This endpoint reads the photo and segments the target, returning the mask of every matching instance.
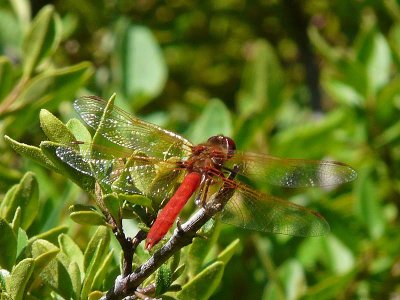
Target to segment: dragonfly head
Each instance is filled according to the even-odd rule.
[[[210,137],[207,141],[207,143],[211,145],[215,145],[220,147],[226,152],[227,158],[228,158],[232,157],[235,152],[236,148],[235,142],[230,138],[222,135],[217,135],[219,136],[214,136]]]

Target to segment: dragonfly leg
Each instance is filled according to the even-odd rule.
[[[197,194],[195,201],[196,205],[203,207],[205,206],[208,194],[209,186],[210,186],[212,182],[212,178],[208,176],[205,174],[203,174],[202,177],[199,191]]]

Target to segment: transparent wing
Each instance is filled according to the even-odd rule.
[[[229,200],[223,210],[221,216],[222,221],[226,223],[247,229],[296,236],[318,236],[323,235],[329,232],[329,225],[321,215],[316,212],[292,203],[272,196],[257,192],[244,185],[237,185],[232,197]]]
[[[356,171],[346,164],[334,161],[307,160],[301,159],[285,159],[266,155],[251,153],[236,153],[232,158],[227,161],[226,165],[230,168],[237,164],[240,167],[239,176],[244,176],[263,184],[269,184],[286,187],[294,188],[298,187],[321,186],[329,186],[342,184],[356,179],[357,175]]]
[[[177,167],[173,160],[167,161],[141,155],[133,155],[124,151],[97,145],[90,145],[90,151],[86,151],[82,152],[76,149],[76,146],[63,145],[58,147],[56,151],[57,156],[63,161],[75,169],[83,173],[93,177],[100,182],[119,192],[134,194],[142,194],[153,199],[163,199],[170,194],[185,171]]]
[[[165,130],[153,124],[145,122],[136,118],[119,108],[115,106],[108,112],[107,116],[103,120],[103,114],[108,102],[100,98],[92,96],[86,96],[74,100],[74,108],[88,125],[94,129],[97,129],[101,122],[100,134],[111,142],[123,147],[136,151],[144,153],[148,156],[166,159],[173,156],[184,157],[190,155],[192,146],[190,142],[175,133]]]

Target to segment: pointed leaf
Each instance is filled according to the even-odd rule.
[[[81,141],[88,145],[90,145],[91,141],[91,135],[87,128],[77,119],[73,118],[74,119],[70,119],[67,123],[66,126],[69,130],[74,136],[77,141]]]
[[[107,194],[102,199],[105,206],[114,218],[115,220],[119,221],[120,219],[120,211],[121,205],[122,207],[121,201],[116,194]]]
[[[20,228],[21,222],[21,208],[22,207],[18,206],[15,212],[11,225],[16,235],[18,234],[18,229]]]
[[[64,253],[73,261],[76,262],[82,272],[83,272],[84,268],[83,267],[83,254],[81,250],[71,237],[66,234],[61,234],[58,238],[59,244],[62,251]]]
[[[104,216],[99,213],[95,211],[80,211],[78,212],[74,212],[70,213],[70,218],[75,222],[79,224],[86,225],[105,225],[107,224],[104,218]]]
[[[9,59],[10,58],[4,57],[6,56],[1,56],[0,59],[0,102],[7,95],[8,95],[11,90],[13,83],[13,76],[12,71],[13,71],[11,63]]]
[[[43,59],[52,54],[52,53],[57,47],[61,37],[61,24],[58,15],[54,13],[54,6],[47,5],[41,9],[33,21],[24,39],[22,47],[23,57],[23,68],[25,77],[30,77],[30,76]]]
[[[32,114],[32,111],[38,111],[45,106],[48,108],[56,107],[62,100],[72,98],[75,94],[77,89],[92,75],[93,71],[92,65],[86,61],[78,64],[58,69],[50,69],[32,78],[24,87],[19,96],[8,109],[8,112],[11,112],[21,110],[21,115],[17,120],[19,126],[29,126],[32,122],[32,118],[37,118],[36,115]],[[27,115],[26,110],[22,110],[22,109],[29,105],[31,113]],[[17,132],[19,131],[9,126],[8,128],[12,129]],[[14,126],[14,123],[9,124]]]
[[[307,288],[306,284],[304,271],[302,266],[297,260],[293,259],[288,259],[279,269],[279,274],[282,282],[284,286],[285,290],[286,299],[291,300],[299,299]]]
[[[55,227],[47,231],[32,237],[32,238],[29,239],[29,243],[32,244],[35,240],[40,239],[46,240],[52,243],[57,243],[58,239],[58,236],[63,233],[67,233],[69,228],[69,227],[65,225],[60,225],[62,226]]]
[[[92,289],[101,289],[102,285],[103,282],[107,275],[109,271],[109,268],[112,262],[114,253],[112,249],[105,258],[99,267],[94,278],[92,286]]]
[[[78,265],[74,260],[69,266],[68,271],[68,272],[70,276],[73,289],[75,295],[79,295],[81,290],[81,272]]]
[[[28,245],[28,237],[26,233],[22,228],[18,228],[17,245],[17,251],[16,256],[17,258],[21,255]]]
[[[167,68],[160,48],[151,31],[147,27],[133,25],[126,22],[122,27],[120,36],[118,52],[118,65],[120,73],[118,77],[122,78],[122,88],[127,98],[136,100],[132,102],[136,109],[146,104],[153,98],[160,94],[165,84],[167,77]]]
[[[357,215],[367,228],[371,238],[376,239],[380,237],[384,234],[385,228],[385,219],[382,208],[379,202],[379,191],[376,184],[376,180],[371,176],[373,171],[369,170],[363,170],[360,172],[360,176],[356,183],[357,207]]]
[[[8,206],[5,212],[5,218],[11,222],[14,217],[16,211],[18,207],[21,207],[22,212],[21,217],[21,228],[27,229],[32,223],[36,216],[38,211],[39,199],[39,189],[37,181],[35,176],[32,172],[27,172],[21,180],[16,190],[14,191],[12,199],[9,200]]]
[[[232,242],[217,256],[217,260],[221,261],[226,265],[230,260],[237,250],[240,244],[240,241],[241,240],[237,239]]]
[[[7,289],[13,300],[20,300],[25,299],[26,291],[27,293],[26,287],[29,280],[32,274],[34,267],[34,259],[30,258],[26,258],[18,263],[13,269],[11,273],[11,276],[9,280],[9,288]]]
[[[0,290],[5,291],[7,291],[7,287],[6,284],[8,281],[10,276],[10,272],[4,269],[0,269]]]
[[[31,159],[45,167],[55,171],[58,172],[58,170],[56,166],[43,154],[40,148],[29,145],[22,143],[20,143],[12,139],[6,135],[4,138],[11,148],[19,154],[27,158]]]
[[[95,291],[91,292],[88,296],[88,300],[99,300],[103,295],[104,297],[104,293],[100,291]]]
[[[95,185],[95,179],[88,175],[82,173],[73,168],[69,164],[65,163],[58,157],[56,153],[56,149],[61,145],[53,142],[45,141],[40,144],[40,147],[44,155],[58,168],[61,173],[65,175],[74,182],[90,194],[93,193]]]
[[[4,219],[0,217],[0,247],[1,251],[0,260],[0,267],[5,269],[10,270],[14,264],[16,258],[17,248],[17,237],[9,223]]]
[[[99,226],[90,241],[84,253],[84,270],[86,271],[90,264],[92,260],[98,246],[100,246],[99,253],[104,256],[107,255],[108,251],[107,251],[110,240],[110,233],[108,228],[104,226]]]
[[[72,285],[71,278],[68,272],[69,261],[67,257],[61,252],[59,252],[54,259],[50,260],[40,273],[39,276],[43,281],[47,285],[64,298],[68,299],[73,297],[73,289]],[[54,252],[59,249],[53,244],[45,240],[36,240],[32,245],[32,257],[37,258],[46,252],[46,255],[53,255]],[[43,259],[40,260],[43,262]]]
[[[191,245],[188,253],[187,270],[190,277],[192,277],[199,272],[203,263],[205,258],[209,252],[211,248],[215,243],[217,238],[218,238],[219,230],[216,229],[218,223],[214,219],[210,219],[201,229],[198,234],[205,238],[198,238],[194,239]]]
[[[232,121],[231,116],[229,111],[225,105],[221,100],[217,99],[211,99],[208,103],[204,109],[200,117],[193,124],[189,129],[187,135],[193,143],[198,143],[206,141],[210,137],[216,135],[222,134],[228,136],[232,136]]]
[[[136,194],[134,195],[118,194],[118,198],[120,199],[128,202],[135,205],[146,206],[144,207],[152,208],[152,200],[149,198],[145,196]]]
[[[156,287],[155,295],[160,295],[166,292],[169,288],[172,283],[172,272],[168,265],[164,264],[157,270],[155,281]]]
[[[189,300],[193,299],[200,300],[205,300],[210,298],[219,285],[223,275],[224,269],[224,263],[217,261],[206,268],[190,281],[182,287],[182,289],[177,295],[178,299],[183,300]]]
[[[40,120],[41,127],[43,131],[46,135],[50,141],[56,142],[62,144],[69,144],[75,141],[75,137],[65,125],[56,117],[52,113],[45,109],[42,109],[39,116]]]
[[[85,271],[85,277],[82,285],[81,298],[85,300],[92,289],[92,287],[94,280],[95,275],[98,270],[99,265],[100,266],[103,255],[101,246],[102,240],[100,240],[99,243],[95,249],[95,250],[88,266]]]

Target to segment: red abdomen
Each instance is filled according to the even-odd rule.
[[[189,199],[193,194],[196,190],[200,183],[201,179],[201,175],[196,172],[191,172],[186,176],[181,184],[173,196],[159,214],[156,220],[152,226],[147,236],[146,241],[145,248],[149,250],[162,239],[171,227],[175,221],[180,212]]]

